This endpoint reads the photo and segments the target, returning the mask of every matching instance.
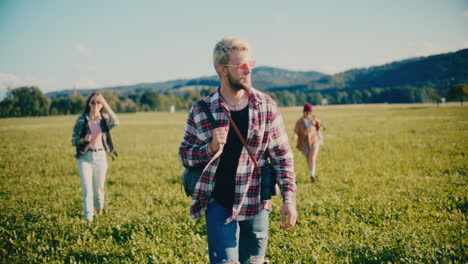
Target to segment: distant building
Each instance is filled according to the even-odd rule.
[[[170,111],[171,113],[175,112],[175,105],[170,105]]]
[[[328,105],[328,99],[326,98],[322,98],[321,103],[321,105]]]
[[[78,95],[76,87],[74,87],[73,90],[72,97],[74,97]]]

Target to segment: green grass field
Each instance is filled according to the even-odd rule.
[[[389,106],[316,107],[315,113],[326,124],[325,141],[318,158],[318,182],[311,184],[308,180],[305,158],[295,149],[295,168],[297,175],[299,220],[295,227],[286,231],[280,227],[279,209],[282,201],[275,196],[267,258],[275,263],[468,263],[467,213],[468,129],[468,112],[466,107],[452,106]],[[188,211],[189,200],[180,189],[179,176],[182,171],[177,155],[187,113],[138,113],[120,115],[121,125],[113,130],[113,139],[120,156],[113,162],[109,157],[109,168],[106,186],[106,214],[95,219],[92,225],[86,225],[82,217],[81,188],[70,139],[76,116],[0,119],[0,263],[207,263],[207,245],[203,219],[190,221]],[[301,108],[288,108],[282,110],[290,139],[294,123],[301,114]]]

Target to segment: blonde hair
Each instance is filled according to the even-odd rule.
[[[229,64],[230,55],[233,50],[244,51],[250,52],[250,44],[245,40],[235,37],[225,37],[215,45],[213,56],[213,62],[215,69],[219,65]]]

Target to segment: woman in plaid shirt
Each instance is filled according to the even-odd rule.
[[[78,117],[73,129],[72,140],[72,144],[76,149],[77,164],[82,188],[84,211],[84,217],[87,223],[92,223],[94,216],[94,210],[96,206],[98,216],[102,215],[104,207],[104,190],[106,174],[108,166],[107,165],[106,153],[117,157],[117,153],[114,149],[110,133],[111,129],[119,124],[119,119],[110,107],[101,93],[92,93],[86,101],[85,107],[82,115]],[[108,114],[103,113],[104,109]]]
[[[266,163],[266,158],[269,156],[275,170],[283,198],[283,206],[281,212],[283,227],[288,228],[294,225],[297,217],[295,196],[296,188],[292,153],[281,115],[275,102],[267,95],[253,88],[251,84],[251,73],[255,63],[250,56],[250,46],[246,41],[236,38],[225,38],[216,44],[214,51],[214,66],[220,78],[221,84],[219,88],[204,99],[218,124],[216,128],[212,128],[199,102],[190,109],[185,129],[185,134],[179,149],[180,160],[185,167],[205,165],[205,168],[195,188],[191,201],[190,212],[192,218],[199,218],[205,212],[210,263],[263,263],[266,250],[268,235],[269,213],[272,207],[270,199],[262,201],[260,197],[261,179],[254,165],[222,109],[226,108],[247,142],[260,167]]]

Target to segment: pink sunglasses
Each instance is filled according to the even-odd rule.
[[[246,63],[244,63],[237,65],[232,65],[226,64],[223,66],[238,68],[236,69],[240,72],[245,71],[249,69],[249,70],[254,68],[256,64],[256,61],[253,60]]]

